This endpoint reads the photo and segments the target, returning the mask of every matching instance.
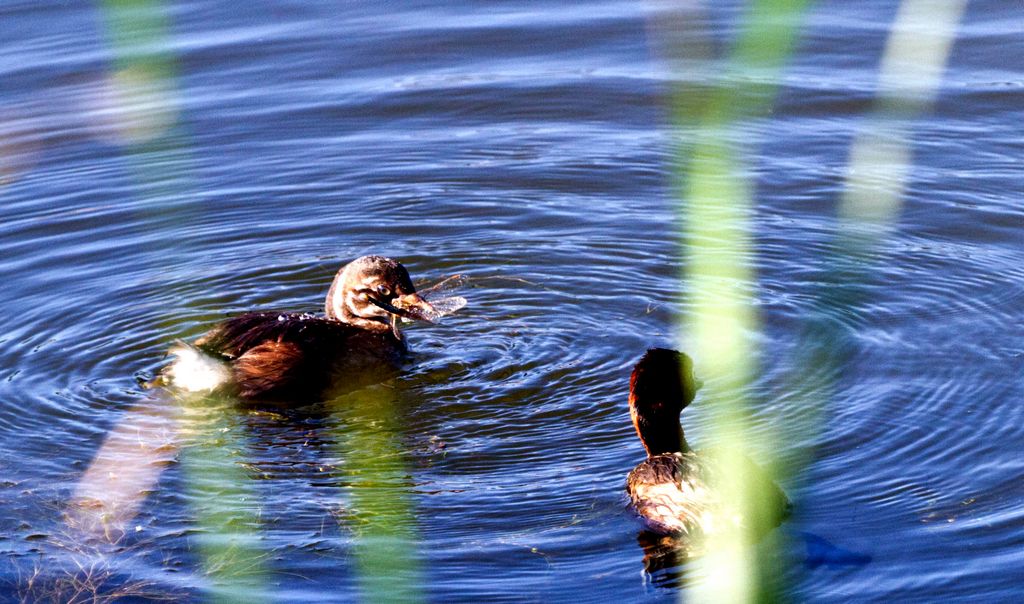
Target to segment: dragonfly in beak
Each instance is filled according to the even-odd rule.
[[[370,295],[366,298],[369,302],[390,313],[395,317],[433,322],[442,315],[429,302],[418,294],[413,293],[396,297],[390,303]]]

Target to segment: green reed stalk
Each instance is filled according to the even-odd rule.
[[[170,252],[179,253],[190,237],[187,228],[194,218],[192,206],[168,203],[186,197],[190,190],[187,139],[178,118],[180,110],[177,95],[177,64],[174,56],[166,50],[169,39],[165,5],[158,0],[102,0],[101,13],[114,57],[111,73],[97,91],[108,114],[105,125],[114,142],[122,147],[139,190],[138,214],[147,227],[165,231],[162,244]],[[187,441],[179,453],[187,490],[191,495],[203,568],[211,582],[213,600],[258,602],[265,598],[266,577],[265,554],[259,544],[259,509],[251,482],[241,468],[246,449],[240,413],[226,402],[188,396],[181,400],[181,418],[177,427]],[[178,297],[185,304],[195,297],[183,290]],[[163,325],[170,329],[179,327],[165,320]]]
[[[268,601],[265,561],[267,555],[261,546],[260,517],[263,511],[255,486],[243,467],[249,457],[243,415],[236,407],[235,401],[193,397],[184,402],[183,415],[180,424],[184,441],[180,457],[197,531],[191,539],[198,545],[204,571],[210,582],[209,593],[214,602],[240,602],[253,603]]]
[[[344,420],[336,434],[336,442],[344,465],[350,509],[345,515],[353,534],[353,547],[358,569],[358,583],[364,602],[417,602],[426,599],[421,591],[422,579],[418,554],[419,538],[414,507],[414,486],[403,443],[404,433],[396,406],[401,402],[396,390],[385,386],[374,386],[334,399],[332,404],[338,411],[336,417]]]
[[[737,127],[746,119],[764,114],[772,102],[772,85],[792,48],[804,2],[754,2],[744,22],[744,31],[724,70],[726,80],[695,98],[685,89],[676,94],[676,123],[691,137],[679,159],[680,191],[684,202],[688,292],[693,310],[686,325],[709,385],[706,395],[714,404],[712,438],[722,446],[726,475],[739,475],[739,456],[754,440],[746,419],[748,406],[744,391],[756,373],[754,335],[760,325],[751,300],[756,281],[749,263],[753,253],[749,223],[753,208]],[[839,209],[840,225],[830,261],[832,267],[805,327],[801,357],[795,363],[790,389],[807,412],[799,415],[801,434],[820,433],[822,414],[834,388],[834,377],[847,352],[840,326],[827,319],[826,310],[852,306],[862,298],[869,273],[869,260],[897,216],[912,161],[905,122],[931,106],[965,2],[934,3],[927,0],[904,0],[883,55],[879,99],[869,122],[853,142],[846,185]],[[769,548],[751,549],[742,530],[708,544],[710,553],[702,563],[705,579],[691,593],[697,601],[728,602],[774,601],[782,598],[781,586],[770,579],[779,556]],[[747,508],[758,507],[757,493],[749,492],[741,481],[731,481],[724,488]],[[782,470],[792,478],[810,459],[804,459]]]
[[[805,0],[760,0],[752,3],[745,17],[742,32],[718,79],[712,80],[710,91],[703,87],[694,91],[700,97],[692,99],[690,89],[677,90],[674,100],[676,121],[685,137],[677,167],[685,224],[684,234],[687,292],[692,307],[686,326],[706,385],[703,398],[711,403],[711,440],[716,443],[726,499],[738,502],[749,522],[744,526],[727,526],[706,543],[707,554],[699,562],[703,576],[690,595],[700,602],[748,602],[778,599],[778,586],[768,579],[771,574],[750,544],[765,527],[752,526],[757,510],[770,505],[742,479],[746,450],[771,451],[771,442],[759,442],[748,420],[750,405],[745,392],[757,373],[756,333],[760,326],[753,299],[756,281],[752,264],[753,248],[750,223],[753,212],[753,194],[746,170],[741,130],[744,121],[763,116],[772,105],[780,72],[792,51],[806,4]]]

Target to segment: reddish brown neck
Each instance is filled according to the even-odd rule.
[[[631,393],[629,401],[631,418],[636,431],[646,451],[649,456],[665,453],[684,452],[689,451],[679,419],[679,412],[673,413],[664,408],[641,414],[638,410],[634,395]]]

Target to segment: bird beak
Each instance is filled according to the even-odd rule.
[[[412,293],[404,296],[401,296],[395,300],[395,305],[405,313],[403,316],[411,319],[420,320],[433,323],[439,314],[435,308],[426,300],[416,293]]]
[[[431,304],[417,294],[411,293],[394,299],[394,304],[368,296],[367,299],[373,304],[395,315],[406,318],[433,322],[433,318],[438,314]]]

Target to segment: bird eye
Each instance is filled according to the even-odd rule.
[[[386,297],[390,296],[391,292],[389,287],[385,285],[378,285],[376,288],[376,292],[380,295]]]

